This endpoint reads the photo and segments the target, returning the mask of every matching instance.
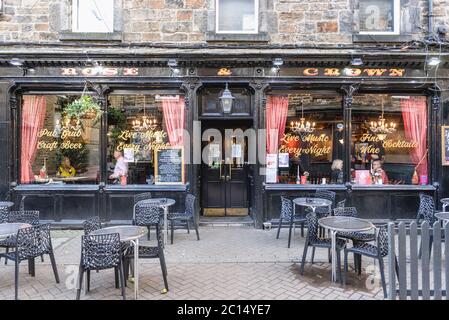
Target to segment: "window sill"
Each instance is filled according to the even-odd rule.
[[[25,184],[16,186],[13,191],[25,192],[44,191],[60,191],[64,190],[85,191],[95,191],[99,190],[99,185],[95,184]]]
[[[430,185],[361,185],[353,184],[351,188],[353,190],[368,190],[389,191],[402,191],[400,190],[407,191],[433,191],[437,189],[434,186]]]
[[[260,32],[256,34],[233,34],[223,33],[207,32],[206,35],[206,41],[213,42],[220,42],[224,41],[229,42],[267,42],[269,41],[269,37],[268,33],[264,32]]]
[[[269,191],[274,190],[314,190],[318,189],[337,190],[345,190],[348,188],[343,184],[305,184],[304,185],[298,184],[288,184],[278,183],[276,184],[264,183],[264,186],[265,190]]]
[[[104,33],[86,33],[80,32],[62,31],[59,35],[59,39],[62,41],[70,41],[74,40],[79,41],[122,41],[122,32]]]
[[[412,35],[379,35],[373,34],[374,35],[366,34],[353,34],[352,39],[353,37],[353,42],[391,42],[389,43],[397,42],[399,43],[411,41],[412,39]]]
[[[146,185],[144,184],[140,185],[135,184],[131,185],[108,185],[104,188],[106,192],[115,191],[121,191],[125,192],[134,191],[180,191],[182,192],[188,190],[188,184],[184,184],[162,185]]]

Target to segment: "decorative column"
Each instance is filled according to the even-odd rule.
[[[436,85],[431,88],[429,88],[430,92],[430,98],[431,106],[430,117],[431,119],[430,124],[431,126],[429,132],[431,133],[430,142],[430,146],[427,147],[432,151],[429,153],[431,157],[430,165],[431,167],[430,169],[431,175],[430,180],[436,188],[435,197],[436,204],[440,203],[439,202],[440,194],[440,187],[439,189],[441,171],[440,166],[441,156],[441,146],[438,142],[439,140],[441,144],[445,142],[440,140],[440,136],[439,132],[441,127],[441,99],[440,95],[442,90]]]

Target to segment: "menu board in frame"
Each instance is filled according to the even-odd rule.
[[[449,166],[449,126],[442,126],[441,129],[441,134],[442,140],[441,146],[442,144],[442,165],[445,166]]]
[[[154,158],[155,160],[155,184],[184,184],[184,156],[182,147],[168,147],[164,148],[156,149]]]

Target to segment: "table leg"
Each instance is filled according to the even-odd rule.
[[[168,206],[165,206],[164,209],[164,245],[166,245],[168,236]]]
[[[337,232],[335,230],[331,230],[331,242],[332,248],[331,252],[332,258],[332,281],[335,282],[337,281],[336,273],[337,273],[337,263],[336,240],[336,236]]]
[[[446,203],[444,203],[442,207],[444,213],[445,211],[446,213],[446,207],[449,205]]]
[[[139,271],[139,239],[135,239],[137,240],[132,240],[131,242],[134,247],[134,295],[136,301],[138,298],[138,291]]]

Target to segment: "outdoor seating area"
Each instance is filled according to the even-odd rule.
[[[398,261],[395,248],[391,251],[389,234],[394,223],[377,225],[366,219],[361,219],[356,207],[348,206],[348,199],[336,200],[335,192],[320,189],[313,196],[295,198],[281,197],[278,227],[268,232],[274,241],[269,246],[284,250],[295,266],[301,282],[315,281],[317,276],[314,264],[323,267],[322,272],[329,281],[330,286],[352,291],[361,277],[370,278],[372,260],[377,268],[382,298],[389,297],[388,285],[394,272],[400,285],[404,286],[406,268],[403,261]],[[158,294],[169,294],[169,271],[173,256],[166,260],[166,250],[177,255],[186,250],[186,240],[192,247],[192,241],[200,240],[197,220],[195,216],[195,196],[187,193],[185,197],[184,212],[170,212],[169,208],[176,200],[153,197],[151,193],[139,193],[134,198],[132,224],[107,226],[96,216],[87,219],[82,223],[83,230],[76,238],[80,246],[78,271],[73,299],[89,299],[93,288],[96,293],[104,286],[96,281],[114,283],[116,298],[128,299],[127,288],[133,290],[133,299],[139,299],[140,292],[149,290],[141,286],[141,273],[151,268],[154,281],[162,281],[163,285]],[[38,210],[11,210],[15,204],[11,202],[0,202],[1,221],[0,226],[0,258],[4,258],[5,269],[10,261],[14,264],[15,300],[20,298],[20,266],[27,261],[29,278],[25,281],[33,281],[36,274],[36,258],[43,264],[48,255],[56,284],[60,282],[57,265],[58,258],[53,247],[49,223],[40,223]],[[429,260],[433,247],[437,247],[437,254],[441,258],[441,248],[436,245],[445,241],[444,229],[449,218],[449,212],[437,211],[432,198],[421,193],[419,210],[413,228],[423,220],[425,224],[425,233],[420,242],[419,259]],[[142,263],[142,259],[159,260],[161,278],[157,279],[154,263]],[[199,263],[204,257],[203,249],[198,249],[189,263]],[[196,240],[189,235],[191,228],[196,230]],[[267,251],[259,254],[262,260],[271,254]],[[175,239],[182,233],[184,238],[178,245]],[[113,276],[106,276],[108,268],[113,270]],[[301,226],[301,232],[295,232],[296,225]],[[280,231],[288,227],[288,235]],[[431,233],[438,226],[439,234]],[[234,256],[235,262],[239,262],[241,258]],[[170,244],[167,243],[170,228]],[[262,234],[267,234],[266,230],[259,230]],[[251,253],[252,259],[258,255]],[[368,258],[364,264],[362,257]],[[288,236],[288,243],[283,242]]]

